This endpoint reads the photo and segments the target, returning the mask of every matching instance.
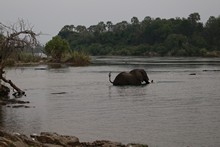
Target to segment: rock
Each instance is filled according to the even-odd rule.
[[[6,102],[2,100],[0,100],[0,105],[7,105],[7,102]]]
[[[66,94],[68,92],[53,92],[55,93],[50,93],[53,94]]]
[[[11,108],[31,108],[31,106],[23,105],[15,105],[11,106]],[[8,107],[10,107],[9,105]],[[33,106],[33,108],[34,108],[34,107]]]
[[[15,99],[11,99],[8,98],[4,99],[0,99],[0,105],[12,108],[34,108],[34,106],[30,107],[32,106],[23,105],[25,104],[29,104],[31,102],[27,101],[24,101]]]
[[[92,146],[97,147],[125,147],[125,145],[123,145],[119,142],[113,142],[105,140],[100,140],[102,141],[96,141],[92,143]]]
[[[77,137],[73,136],[62,135],[55,133],[47,132],[43,132],[39,135],[35,134],[30,135],[30,137],[17,133],[11,134],[0,130],[0,147],[31,147],[29,146],[38,147],[148,147],[147,145],[139,144],[133,144],[123,145],[122,143],[118,142],[114,142],[106,140],[99,140],[92,142],[79,142],[79,140]]]
[[[4,147],[28,147],[30,146],[41,147],[41,144],[37,142],[32,140],[33,139],[26,137],[28,136],[16,134],[11,134],[4,132],[0,130],[0,146],[2,147],[6,146]]]
[[[25,101],[13,99],[3,99],[2,98],[1,103],[12,104],[26,104],[31,103],[29,101]]]
[[[40,142],[42,143],[53,144],[57,145],[61,145],[65,146],[66,145],[70,146],[74,146],[79,144],[79,139],[77,137],[73,136],[60,135],[56,133],[44,132],[43,132],[39,135],[41,136],[35,136],[35,139]]]
[[[25,136],[27,135],[20,134],[22,135],[17,135],[22,141],[23,142],[29,146],[32,146],[36,147],[41,146],[41,143],[38,142],[29,137]]]
[[[148,147],[148,145],[140,144],[128,144],[127,147]]]
[[[37,67],[33,69],[37,70],[47,70],[49,68],[45,67]]]
[[[29,101],[25,101],[14,99],[8,99],[4,101],[8,102],[10,104],[26,104],[31,103]]]
[[[64,147],[62,145],[58,145],[50,144],[43,144],[43,147]]]
[[[7,98],[8,98],[9,92],[10,94],[10,90],[7,86],[0,84],[0,98],[4,97]]]
[[[10,146],[15,147],[15,144],[12,144],[14,143],[10,140],[9,139],[0,137],[0,146],[2,147],[6,147]]]

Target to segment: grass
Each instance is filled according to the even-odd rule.
[[[5,65],[8,66],[13,66],[21,64],[33,64],[33,65],[37,63],[37,64],[41,62],[41,63],[45,63],[47,64],[50,60],[50,58],[48,58],[46,59],[39,56],[36,56],[31,53],[23,52],[21,53],[12,55],[11,57],[6,60],[5,61]],[[64,63],[75,66],[86,66],[90,64],[91,63],[91,59],[89,55],[83,52],[73,51],[73,52],[65,54],[62,58],[62,59],[61,63]]]
[[[70,64],[76,66],[85,66],[90,64],[91,63],[91,59],[89,55],[83,52],[74,51],[65,56],[64,61],[65,63]]]
[[[18,61],[25,63],[35,62],[39,62],[41,59],[41,57],[40,56],[36,56],[31,53],[20,53],[18,56]]]
[[[18,54],[12,54],[12,56],[11,56],[4,61],[4,65],[7,66],[14,66],[20,64],[28,64],[39,63],[42,59],[42,57],[33,55],[32,53],[28,53],[22,52]]]

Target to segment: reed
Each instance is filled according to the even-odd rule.
[[[31,53],[27,53],[23,52],[19,54],[17,58],[17,61],[24,63],[27,63],[38,62],[42,59],[40,58],[42,57],[34,55]]]
[[[85,66],[90,64],[91,63],[91,59],[89,55],[83,52],[74,51],[72,52],[67,55],[66,56],[64,60],[66,60],[63,62],[74,65],[75,66]]]

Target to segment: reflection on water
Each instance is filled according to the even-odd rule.
[[[132,142],[145,143],[152,147],[161,147],[165,146],[174,147],[184,147],[188,146],[197,147],[206,146],[213,147],[220,146],[220,81],[220,59],[196,58],[130,58],[132,57],[115,58],[109,57],[105,58],[100,57],[94,59],[96,64],[88,67],[69,67],[53,68],[45,66],[7,69],[7,77],[13,80],[19,87],[24,88],[28,96],[21,99],[23,100],[29,100],[31,108],[21,108],[17,109],[2,107],[0,111],[0,127],[6,130],[19,132],[27,134],[38,133],[44,131],[50,131],[79,137],[81,141],[93,141],[99,139],[107,139],[127,143]],[[149,78],[154,80],[153,84],[138,87],[132,86],[117,87],[108,82],[108,73],[112,71],[112,79],[121,71],[128,71],[134,68],[143,68],[147,71]],[[44,70],[36,70],[36,68],[44,68]],[[190,75],[192,73],[196,74]]]

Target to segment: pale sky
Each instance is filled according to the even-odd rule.
[[[23,19],[33,26],[36,33],[41,32],[50,35],[43,35],[39,37],[39,41],[44,44],[48,41],[59,32],[64,25],[83,25],[87,27],[98,24],[101,20],[105,22],[110,21],[114,24],[125,20],[129,22],[133,16],[137,17],[141,21],[147,16],[154,18],[158,17],[163,18],[169,19],[170,18],[183,17],[187,18],[191,13],[197,12],[200,14],[202,22],[206,22],[211,15],[216,17],[220,15],[220,0],[0,0],[0,22],[9,25],[15,23],[19,19]]]

